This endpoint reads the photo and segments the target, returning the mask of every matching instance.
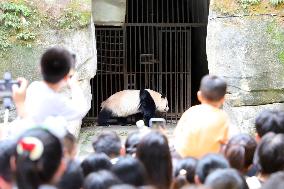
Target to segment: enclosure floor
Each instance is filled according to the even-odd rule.
[[[115,126],[103,127],[99,127],[94,125],[94,126],[83,127],[80,132],[79,139],[78,154],[81,159],[85,157],[89,154],[93,152],[92,145],[92,141],[94,137],[99,135],[101,133],[107,131],[115,131],[120,137],[123,142],[124,143],[128,135],[129,134],[133,132],[138,130],[136,126]],[[173,137],[173,131],[176,125],[167,125],[167,135],[170,141]]]

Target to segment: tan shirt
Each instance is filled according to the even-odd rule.
[[[229,120],[226,113],[222,110],[206,104],[201,104],[190,108],[184,113],[178,123],[174,133],[175,137],[175,147],[177,151],[182,157],[186,157],[190,156],[194,157],[199,158],[206,154],[211,153],[217,153],[220,151],[221,145],[227,143],[228,133],[228,126]]]

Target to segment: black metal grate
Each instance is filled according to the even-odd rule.
[[[93,99],[92,107],[87,116],[89,118],[96,118],[100,110],[100,105],[103,100],[106,99],[114,93],[124,89],[124,66],[125,68],[124,59],[124,37],[122,28],[106,27],[101,28],[97,26],[96,30],[97,48],[97,60],[98,64],[97,73],[94,79],[91,80]]]
[[[127,5],[126,23],[121,27],[109,27],[96,25],[96,33],[98,57],[98,71],[96,76],[92,81],[93,91],[93,106],[87,117],[90,119],[96,118],[100,110],[100,103],[116,92],[125,89],[136,89],[149,88],[160,92],[166,95],[169,101],[169,105],[170,109],[166,116],[168,121],[176,121],[185,110],[191,106],[191,88],[192,34],[195,29],[207,26],[208,6],[209,2],[205,0],[128,0]],[[199,14],[194,13],[199,10]]]

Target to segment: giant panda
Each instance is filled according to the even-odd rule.
[[[146,125],[148,125],[151,118],[155,117],[155,112],[167,112],[169,109],[168,105],[168,101],[166,97],[155,91],[148,89],[143,89],[139,90],[124,90],[116,93],[109,97],[108,99],[101,103],[101,110],[98,116],[98,125],[106,126],[111,118],[126,118],[131,115],[137,114],[138,113],[142,113]]]

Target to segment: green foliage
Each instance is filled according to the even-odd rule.
[[[89,12],[80,12],[71,8],[68,9],[67,8],[57,22],[57,26],[61,29],[74,29],[86,27],[90,22],[90,18],[91,16]]]
[[[0,8],[3,13],[0,17],[0,22],[8,29],[14,29],[18,30],[27,25],[28,25],[28,22],[26,22],[26,18],[31,16],[31,11],[27,6],[19,4],[5,2],[0,4]]]
[[[241,5],[244,9],[246,9],[250,6],[252,5],[256,5],[260,4],[262,0],[238,0]],[[269,0],[270,4],[274,5],[272,6],[277,6],[283,3],[284,3],[284,0]]]
[[[25,4],[9,2],[2,2],[0,5],[0,30],[1,34],[0,39],[0,50],[5,51],[10,47],[11,47],[12,43],[18,42],[23,45],[30,46],[30,43],[35,40],[36,36],[35,32],[32,31],[36,28],[40,26],[41,22],[37,21],[39,20],[36,16],[36,12],[26,5]],[[22,43],[26,41],[26,42],[30,42],[28,43]]]
[[[15,16],[20,16],[22,15],[26,17],[29,17],[31,14],[31,10],[26,6],[22,4],[19,4],[7,2],[2,2],[4,3],[0,3],[0,9],[6,13],[11,13],[17,15]]]
[[[261,1],[262,0],[240,0],[240,3],[244,9],[248,8],[248,6],[259,4]]]
[[[282,3],[284,3],[284,0],[270,0],[270,3],[275,6],[280,5]]]
[[[278,58],[280,61],[280,62],[284,64],[284,50],[282,51],[278,54]]]
[[[16,39],[23,40],[23,41],[27,41],[34,40],[36,37],[35,33],[27,31],[24,31],[22,32],[18,34],[17,33]]]
[[[267,27],[267,32],[269,35],[271,40],[270,42],[273,46],[273,48],[278,49],[278,54],[277,56],[280,62],[284,64],[284,30],[281,28],[276,20],[272,21]]]
[[[7,34],[0,30],[0,52],[7,51],[7,50],[11,45],[8,40],[8,38]],[[0,55],[1,57],[1,52]]]
[[[261,0],[241,0],[239,1],[243,4],[247,4],[252,5],[260,3]]]

